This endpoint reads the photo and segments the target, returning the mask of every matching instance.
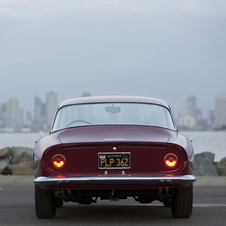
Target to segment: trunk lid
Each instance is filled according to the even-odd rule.
[[[76,128],[69,129],[59,132],[58,137],[62,144],[68,144],[91,143],[124,142],[141,142],[167,143],[170,137],[170,134],[172,131],[161,128],[156,127],[144,126],[117,126],[91,126]]]

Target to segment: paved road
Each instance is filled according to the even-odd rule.
[[[175,219],[171,216],[171,212],[170,208],[165,208],[161,203],[157,202],[146,205],[142,205],[130,199],[123,201],[116,202],[104,201],[99,201],[95,204],[87,206],[80,205],[73,203],[67,203],[61,208],[57,210],[57,216],[53,219],[39,219],[35,216],[34,209],[34,192],[33,186],[1,186],[0,191],[0,226],[24,225],[52,225],[50,226],[59,225],[122,225],[165,225],[187,225],[198,226],[203,225],[207,226],[211,225],[224,226],[226,225],[226,187],[194,187],[194,205],[192,218],[186,219]]]

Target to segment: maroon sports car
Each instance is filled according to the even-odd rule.
[[[144,97],[129,97],[110,96],[106,97],[86,97],[67,100],[61,103],[57,109],[49,135],[40,138],[36,144],[34,154],[34,165],[36,172],[34,181],[35,187],[35,205],[37,218],[51,218],[55,216],[57,207],[61,207],[64,202],[72,201],[81,204],[89,204],[97,202],[98,197],[102,200],[118,200],[130,197],[141,203],[150,203],[155,200],[159,200],[167,207],[171,207],[172,215],[177,218],[188,218],[192,215],[193,195],[193,182],[197,179],[193,174],[194,153],[191,141],[179,133],[170,108],[168,104],[162,100]]]

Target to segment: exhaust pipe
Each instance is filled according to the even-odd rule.
[[[70,190],[66,191],[65,192],[62,188],[62,190],[54,190],[54,196],[55,198],[59,198],[63,200],[65,200],[68,196],[69,198],[70,192]]]
[[[58,199],[58,198],[64,200],[66,202],[70,201],[74,202],[78,202],[80,204],[86,204],[88,205],[92,203],[96,203],[98,198],[97,196],[95,200],[92,199],[92,197],[84,197],[74,196],[71,191],[72,190],[65,190],[61,189],[63,190],[54,190],[54,197]]]
[[[162,197],[170,197],[174,195],[174,190],[172,189],[160,189],[159,192]]]
[[[174,190],[173,189],[169,189],[168,191],[168,195],[171,196],[175,195],[174,194]]]

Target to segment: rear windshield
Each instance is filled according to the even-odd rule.
[[[175,130],[175,127],[170,113],[168,109],[162,106],[154,104],[138,103],[93,103],[91,104],[79,104],[66,106],[60,109],[56,115],[54,123],[52,128],[52,132],[63,129],[67,128],[83,126],[106,125],[140,125],[160,127]]]

